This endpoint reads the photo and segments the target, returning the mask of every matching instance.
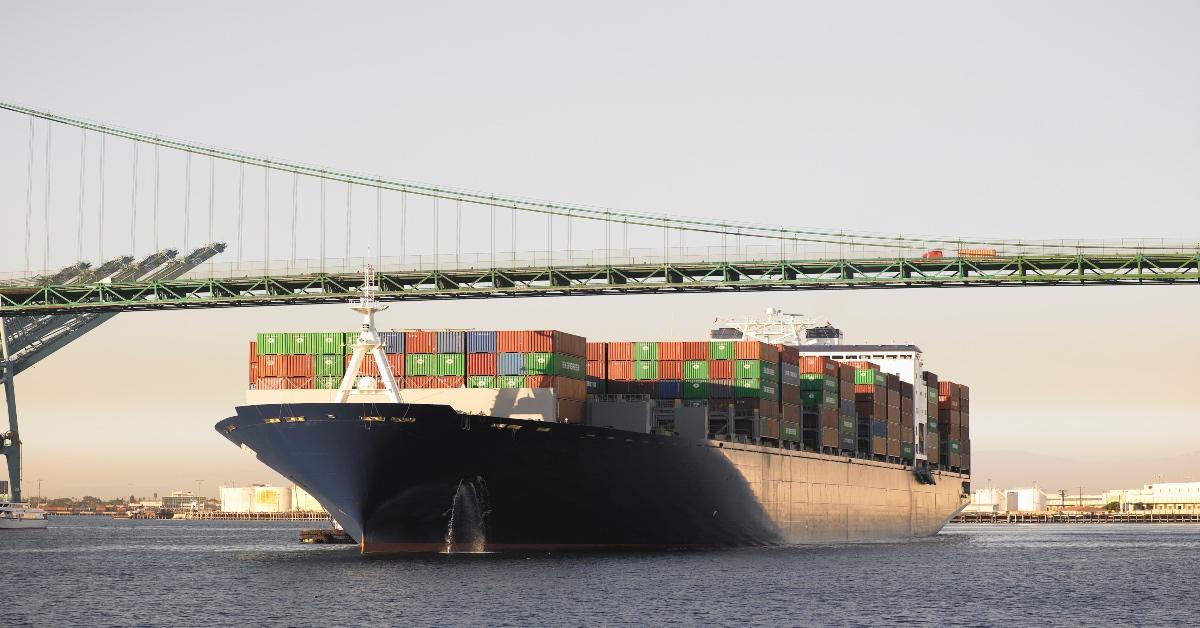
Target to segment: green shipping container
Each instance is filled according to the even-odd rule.
[[[757,360],[750,360],[737,360],[735,364],[735,369],[734,374],[735,378],[770,379],[777,374],[776,369],[769,363]]]
[[[651,361],[643,360],[634,362],[634,378],[637,380],[651,380],[658,379],[658,361]]]
[[[466,387],[471,388],[498,388],[496,376],[483,375],[481,376],[471,376],[466,378]]]
[[[658,346],[657,342],[635,342],[633,356],[635,360],[658,360]]]
[[[931,417],[927,417],[927,431],[931,433],[938,433],[938,422],[935,418]]]
[[[358,342],[361,332],[357,331],[352,332],[342,332],[345,350],[347,352],[352,352],[354,347]]]
[[[344,332],[319,332],[312,335],[317,348],[316,351],[319,354],[344,354],[346,351],[345,336]]]
[[[820,373],[800,373],[798,378],[802,381],[820,381],[824,379],[824,375]]]
[[[800,424],[793,422],[781,422],[781,439],[785,441],[799,442],[801,439],[801,433]]]
[[[586,359],[582,357],[574,356],[563,354],[553,354],[553,367],[554,375],[580,380],[586,379]]]
[[[345,364],[343,355],[337,355],[335,356],[316,356],[314,362],[315,375],[319,377],[324,376],[335,376],[339,377],[345,373]]]
[[[456,353],[444,353],[440,354],[436,354],[436,375],[441,376],[459,376],[464,375],[464,355]]]
[[[710,341],[710,359],[719,360],[732,360],[734,357],[734,341]]]
[[[799,387],[801,391],[823,391],[823,379],[801,379]]]
[[[285,338],[286,334],[280,333],[258,333],[256,336],[256,353],[259,355],[279,355],[284,353]]]
[[[705,360],[692,360],[684,362],[683,369],[684,380],[705,380],[709,379],[709,373],[708,362]]]
[[[857,423],[855,418],[849,417],[841,417],[839,421],[840,431],[845,434],[857,434]]]
[[[914,449],[912,443],[905,443],[901,442],[901,458],[904,459],[910,460],[914,459]]]
[[[437,364],[435,358],[436,354],[407,354],[405,364],[405,374],[409,376],[432,376],[437,374]]]
[[[683,397],[686,399],[704,399],[709,397],[709,387],[707,381],[685,381],[683,385]]]
[[[777,398],[778,392],[774,384],[760,379],[748,378],[734,379],[734,396],[740,398],[757,398],[770,400]]]
[[[881,386],[886,388],[887,384],[887,378],[886,373],[873,369],[855,369],[855,381],[856,385],[870,385]]]
[[[833,378],[824,378],[822,381],[823,388],[828,392],[832,392],[832,394],[836,397],[838,393],[839,389],[839,383],[837,379]]]
[[[314,379],[314,388],[330,390],[337,389],[340,387],[341,377],[333,376],[319,376]]]
[[[802,406],[806,409],[814,409],[818,407],[823,396],[820,390],[801,390],[801,400]]]
[[[531,353],[525,353],[525,372],[529,375],[549,375],[553,374],[553,354],[549,353]]]
[[[499,388],[505,389],[525,388],[525,376],[499,376],[498,378]]]
[[[949,440],[949,452],[952,454],[958,454],[961,452],[959,440]]]

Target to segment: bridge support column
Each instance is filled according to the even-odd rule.
[[[14,364],[10,357],[4,317],[0,317],[0,348],[2,352],[4,373],[3,380],[9,425],[9,430],[0,441],[0,449],[6,457],[11,496],[12,501],[18,502],[22,501],[21,488],[21,443],[19,435],[14,386]]]

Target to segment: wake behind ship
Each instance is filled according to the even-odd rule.
[[[936,380],[903,348],[822,343],[812,346],[741,339],[683,343],[594,343],[560,332],[376,332],[373,313],[384,308],[372,299],[369,273],[356,311],[364,316],[360,333],[261,334],[252,348],[250,403],[217,425],[218,432],[315,496],[367,553],[565,549],[679,548],[897,540],[933,535],[965,505],[969,487],[969,457],[961,452],[966,433],[964,387]],[[744,335],[762,338],[761,327]]]

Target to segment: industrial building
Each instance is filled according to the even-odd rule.
[[[1081,492],[1059,491],[1048,494],[1037,487],[1013,489],[1001,489],[990,487],[976,490],[964,513],[1002,514],[1009,513],[1080,512],[1103,510],[1115,503],[1118,511],[1132,513],[1200,515],[1200,482],[1151,483],[1139,489],[1116,489],[1093,494],[1085,494]]]
[[[238,487],[220,486],[221,511],[228,513],[267,514],[276,514],[294,512],[324,512],[324,508],[309,494],[298,486],[286,487],[255,484],[250,486]]]
[[[1160,483],[1145,485],[1139,489],[1108,491],[1106,494],[1108,502],[1117,502],[1121,512],[1161,514],[1200,514],[1200,482],[1176,482],[1172,483]]]
[[[205,502],[204,498],[189,491],[174,491],[167,495],[163,495],[161,499],[162,507],[167,510],[176,511],[202,509]]]
[[[1029,488],[1007,489],[999,489],[990,487],[977,490],[973,493],[970,504],[963,511],[968,513],[1046,512],[1048,498],[1046,493],[1036,486]]]

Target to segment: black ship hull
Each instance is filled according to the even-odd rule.
[[[457,414],[450,406],[405,404],[326,404],[245,405],[215,427],[226,438],[253,451],[258,459],[311,493],[360,544],[363,552],[426,552],[479,549],[497,550],[703,547],[776,544],[784,540],[737,468],[706,441],[624,432],[601,428]]]

